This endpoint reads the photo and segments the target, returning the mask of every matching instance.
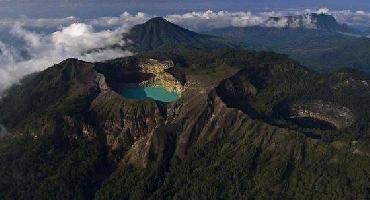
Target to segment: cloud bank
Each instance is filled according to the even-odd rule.
[[[357,11],[343,10],[337,11],[326,8],[322,8],[317,10],[312,10],[308,9],[304,10],[288,10],[264,12],[257,13],[249,12],[235,12],[221,11],[215,12],[210,10],[206,11],[193,12],[181,14],[176,14],[165,16],[170,21],[179,24],[193,30],[204,30],[231,26],[240,27],[256,26],[275,27],[285,27],[292,24],[288,24],[289,19],[284,16],[303,15],[302,21],[306,27],[312,26],[311,20],[308,15],[304,15],[310,13],[326,14],[333,15],[339,23],[345,23],[349,25],[356,26],[370,27],[370,13],[363,11]],[[270,17],[281,17],[282,19],[278,21],[269,20]]]
[[[69,57],[73,57],[83,59],[87,61],[99,61],[124,56],[131,55],[131,53],[120,48],[125,46],[125,42],[122,38],[122,33],[127,31],[124,29],[117,29],[112,31],[108,31],[95,32],[92,26],[81,23],[74,23],[69,26],[65,27],[60,30],[48,35],[43,35],[26,30],[20,25],[15,25],[10,32],[13,36],[18,38],[24,41],[24,45],[18,49],[0,42],[0,91],[2,91],[14,83],[27,74],[42,70]],[[119,44],[118,48],[106,50],[102,48]],[[96,51],[88,52],[95,49],[102,49]]]
[[[0,93],[13,84],[18,82],[25,75],[45,69],[67,58],[73,57],[88,61],[99,61],[131,55],[133,53],[123,49],[127,46],[129,42],[123,38],[123,33],[128,32],[131,27],[137,24],[142,23],[155,16],[140,12],[133,14],[124,11],[120,16],[112,17],[102,17],[94,19],[80,19],[72,16],[63,18],[46,18],[34,19],[23,16],[16,18],[0,18]],[[267,20],[271,17],[280,17],[290,15],[302,15],[306,13],[318,13],[331,14],[341,23],[345,23],[355,26],[370,27],[370,13],[363,11],[359,11],[341,10],[339,11],[324,8],[317,10],[290,10],[263,12],[256,13],[245,11],[238,12],[218,11],[207,11],[191,12],[180,14],[173,14],[165,16],[167,20],[195,31],[203,31],[208,29],[232,26],[241,27],[254,26],[285,27],[288,20]],[[309,18],[303,18],[308,27],[311,23]],[[6,35],[2,37],[2,32]]]
[[[0,93],[13,84],[18,82],[21,78],[28,74],[46,69],[56,63],[58,63],[67,58],[78,58],[83,60],[92,62],[99,61],[132,55],[131,51],[123,50],[129,43],[123,36],[129,29],[133,25],[147,20],[143,14],[132,15],[125,13],[119,17],[95,19],[87,22],[82,22],[72,17],[61,19],[27,19],[23,18],[15,20],[12,24],[10,19],[3,20],[0,24],[5,24],[9,29],[9,33],[11,37],[21,42],[16,45],[0,41]],[[47,27],[56,30],[49,33],[36,32],[31,30],[40,27]]]

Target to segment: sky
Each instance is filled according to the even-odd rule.
[[[315,9],[325,7],[337,10],[341,10],[345,9],[370,11],[370,4],[369,0],[156,0],[103,0],[39,0],[0,0],[0,17],[15,17],[21,15],[25,15],[29,17],[64,17],[73,15],[77,17],[86,18],[108,16],[115,16],[120,14],[124,11],[135,12],[139,11],[152,14],[161,15],[165,15],[173,13],[182,13],[197,10],[217,10],[240,11],[246,10],[253,11],[292,9],[300,9],[304,8]]]
[[[91,61],[102,61],[119,57],[129,56],[135,54],[126,48],[131,42],[122,36],[128,32],[134,25],[142,23],[155,16],[162,16],[174,23],[195,31],[203,31],[208,29],[232,26],[240,27],[253,26],[285,27],[284,20],[276,24],[266,24],[267,19],[272,16],[301,15],[307,13],[323,13],[333,15],[339,23],[344,23],[370,31],[370,0],[242,0],[229,1],[225,0],[162,0],[158,1],[150,0],[79,0],[0,0],[0,98],[6,89],[13,84],[17,84],[25,75],[43,70],[70,57]],[[118,45],[118,48],[110,48]]]

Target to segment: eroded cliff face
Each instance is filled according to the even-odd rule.
[[[226,134],[232,134],[247,128],[248,124],[262,123],[264,127],[269,127],[278,132],[287,132],[285,128],[274,127],[261,122],[254,110],[253,103],[258,94],[259,90],[262,90],[261,85],[257,86],[253,76],[251,80],[248,79],[249,75],[244,78],[240,73],[230,78],[226,75],[211,84],[199,77],[191,75],[186,75],[186,82],[183,83],[168,71],[173,68],[173,62],[150,59],[143,59],[130,66],[124,65],[116,66],[121,72],[123,77],[139,77],[138,81],[132,80],[124,82],[128,79],[117,79],[112,81],[109,73],[99,73],[96,80],[100,91],[98,95],[93,101],[90,110],[96,114],[100,132],[104,136],[108,151],[109,158],[114,166],[123,166],[132,165],[146,169],[151,161],[159,152],[163,145],[173,145],[173,143],[163,139],[172,134],[175,141],[175,148],[168,156],[184,159],[192,146],[222,137]],[[354,123],[354,115],[350,109],[321,101],[290,104],[291,113],[293,117],[302,118],[306,117],[325,121],[332,124],[338,129],[349,127]],[[171,103],[163,103],[149,100],[139,101],[126,99],[119,94],[116,85],[122,88],[137,86],[161,86],[170,91],[181,93],[181,98]],[[229,98],[243,99],[250,102],[235,106],[228,103]],[[264,79],[269,75],[269,71],[259,71],[259,68],[254,69],[259,76]],[[258,82],[265,84],[266,80]],[[94,132],[86,128],[87,132]]]
[[[339,141],[335,144],[305,135],[305,130],[320,131],[315,128],[300,128],[289,126],[280,126],[259,115],[252,115],[261,105],[255,103],[261,102],[267,105],[282,93],[271,96],[267,93],[263,93],[269,83],[265,75],[272,75],[265,66],[252,68],[235,77],[236,70],[211,74],[197,74],[190,70],[185,72],[185,78],[173,68],[171,63],[149,59],[143,64],[138,60],[119,59],[100,64],[81,63],[77,66],[67,63],[53,76],[46,74],[35,80],[45,78],[37,88],[52,85],[51,89],[60,88],[61,93],[60,98],[48,98],[53,102],[46,102],[53,112],[58,111],[58,115],[36,120],[44,127],[27,127],[18,131],[31,136],[31,143],[37,144],[42,140],[53,149],[64,147],[56,157],[70,155],[71,149],[78,148],[66,162],[71,163],[72,175],[76,163],[82,163],[79,168],[88,170],[88,174],[79,179],[83,184],[89,181],[100,184],[104,181],[101,191],[109,195],[117,191],[128,193],[132,191],[132,182],[144,185],[134,190],[140,192],[146,189],[146,183],[157,184],[149,193],[148,198],[153,193],[176,197],[171,191],[174,187],[171,177],[192,187],[193,180],[202,180],[208,184],[208,179],[221,171],[220,180],[221,185],[233,185],[238,178],[244,179],[240,183],[250,182],[250,186],[269,188],[277,185],[284,189],[290,179],[303,180],[316,174],[319,166],[324,164],[324,174],[333,171],[333,164],[337,163],[338,168],[344,165],[340,158],[347,158],[349,153],[358,156],[368,156],[368,150],[354,143],[349,150],[344,146],[351,142]],[[168,75],[170,84],[179,82],[182,88],[181,97],[174,102],[164,103],[152,100],[134,100],[124,98],[120,93],[122,85],[149,83],[164,74]],[[303,117],[307,116],[329,121],[334,124],[351,124],[353,114],[349,109],[328,103],[306,102],[297,104],[297,116]],[[49,154],[53,155],[53,151],[41,149],[45,156],[42,162],[46,165],[55,165],[53,160],[49,161]],[[23,182],[24,177],[20,176],[11,187]],[[337,184],[335,175],[326,182]],[[45,94],[39,89],[32,98]],[[71,87],[64,87],[65,80],[71,82]],[[57,77],[62,80],[52,81],[47,77]],[[308,187],[317,187],[317,182],[313,181]],[[194,191],[200,186],[195,184],[189,191]],[[311,180],[320,179],[323,175],[319,174]],[[34,170],[38,177],[41,167]],[[65,173],[61,173],[61,179],[65,178]],[[334,150],[330,148],[340,149],[343,153]],[[86,168],[86,161],[92,162]],[[40,113],[45,115],[49,109]],[[50,135],[50,140],[43,140]],[[7,180],[14,180],[13,175]],[[340,115],[339,119],[331,117]],[[96,175],[101,173],[102,179]],[[27,94],[27,90],[21,92]]]
[[[135,73],[153,74],[152,78],[146,81],[139,83],[139,85],[152,86],[159,85],[170,91],[181,92],[181,96],[177,101],[170,103],[163,103],[149,100],[139,101],[126,99],[110,87],[106,81],[109,74],[100,74],[98,81],[100,92],[98,96],[94,99],[91,105],[91,110],[97,114],[97,121],[99,121],[101,131],[105,135],[110,159],[114,165],[124,166],[130,164],[140,167],[146,168],[152,156],[157,154],[160,148],[159,144],[167,145],[167,141],[162,141],[163,133],[170,129],[174,135],[176,147],[172,155],[181,159],[186,157],[189,148],[196,144],[212,140],[230,132],[236,131],[235,126],[242,126],[242,123],[250,119],[249,117],[237,109],[229,108],[218,96],[213,88],[222,80],[227,77],[220,77],[219,80],[211,84],[207,81],[203,81],[201,77],[191,76],[186,77],[186,81],[184,85],[166,70],[173,68],[173,63],[170,61],[160,61],[151,59],[138,62],[138,67],[125,71],[126,75],[130,73],[137,74]],[[132,82],[124,86],[133,86]]]
[[[101,65],[97,64],[96,69],[104,75],[106,79],[107,84],[110,88],[120,94],[125,88],[136,87],[162,87],[166,90],[170,92],[175,92],[180,97],[184,89],[185,82],[174,75],[183,72],[178,72],[179,70],[174,68],[174,65],[172,61],[165,60],[163,61],[153,59],[143,58],[138,58],[132,61],[119,62]]]
[[[148,135],[161,125],[163,125],[165,120],[158,104],[153,101],[126,101],[122,96],[111,90],[107,90],[107,91],[100,93],[98,97],[91,103],[91,109],[97,116],[102,134],[106,137],[106,142],[109,152],[109,156],[113,163],[119,163],[121,160],[128,151],[135,153],[136,151],[129,149],[135,149],[138,141],[142,141],[145,138],[149,139]],[[137,155],[138,158],[145,157]],[[127,160],[132,161],[132,158]],[[144,160],[139,162],[144,163]]]
[[[263,66],[256,66],[238,73],[230,77],[226,75],[209,85],[202,78],[190,75],[185,78],[187,82],[183,83],[168,71],[173,68],[173,63],[169,61],[160,61],[152,59],[144,59],[137,62],[136,67],[120,66],[124,69],[125,77],[129,74],[150,74],[146,80],[133,83],[123,83],[123,87],[142,86],[155,86],[159,85],[170,91],[181,93],[181,97],[176,102],[168,103],[163,103],[152,101],[137,101],[125,99],[106,84],[101,84],[102,91],[92,104],[92,109],[98,113],[99,121],[103,122],[102,129],[107,137],[107,143],[112,160],[120,166],[130,164],[146,168],[159,146],[155,141],[161,137],[163,127],[175,127],[176,148],[172,155],[181,159],[185,158],[190,147],[199,143],[213,140],[224,135],[240,131],[247,124],[258,120],[263,121],[267,117],[273,118],[273,116],[263,116],[263,113],[258,113],[256,99],[261,98],[261,94],[268,85],[271,77],[273,67]],[[349,108],[322,101],[304,101],[299,103],[289,103],[290,117],[295,118],[310,118],[328,122],[338,129],[342,129],[351,126],[355,121],[355,116]],[[281,129],[282,133],[287,129]]]
[[[174,120],[178,120],[178,115],[184,115],[183,117],[194,118],[184,114],[184,103],[190,103],[186,97],[180,98],[179,102],[169,103],[164,103],[148,100],[139,101],[126,99],[118,93],[117,88],[121,88],[139,86],[162,86],[167,90],[182,94],[188,87],[186,82],[183,86],[176,78],[166,71],[174,66],[172,61],[160,61],[152,59],[146,59],[138,61],[136,66],[119,66],[124,77],[132,75],[138,77],[137,74],[151,74],[148,80],[127,83],[125,79],[108,82],[112,77],[107,73],[98,75],[97,81],[100,91],[99,95],[94,99],[91,105],[91,110],[97,114],[97,118],[101,130],[105,136],[110,158],[114,165],[124,165],[131,164],[142,167],[146,167],[149,160],[149,155],[152,148],[152,139],[155,135],[158,128],[171,124]]]
[[[139,64],[139,68],[138,72],[143,73],[153,74],[152,78],[146,81],[139,84],[139,85],[144,86],[161,86],[168,91],[172,92],[176,92],[180,97],[183,90],[183,86],[179,80],[178,80],[171,74],[166,71],[167,70],[174,67],[174,65],[172,61],[160,61],[153,59],[148,59],[146,60],[142,60]]]

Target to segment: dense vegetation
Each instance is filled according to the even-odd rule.
[[[363,37],[358,38],[358,37],[322,30],[315,30],[300,28],[277,28],[255,27],[247,27],[243,28],[231,27],[227,28],[213,30],[207,33],[214,35],[220,36],[225,38],[232,39],[237,42],[243,42],[247,48],[257,50],[269,50],[290,55],[294,59],[298,61],[302,64],[313,69],[325,71],[332,71],[343,67],[354,68],[366,71],[369,71],[370,61],[370,39]]]
[[[291,102],[302,102],[315,101],[330,102],[350,108],[354,113],[358,122],[351,126],[347,131],[352,133],[344,135],[340,132],[324,133],[324,139],[329,140],[335,139],[336,135],[342,137],[348,137],[354,140],[359,137],[368,136],[369,132],[369,109],[370,104],[366,99],[370,99],[369,86],[368,88],[369,77],[354,70],[344,69],[338,71],[330,75],[324,75],[313,72],[301,67],[295,63],[287,60],[288,62],[269,65],[251,67],[240,71],[237,75],[222,82],[217,89],[223,98],[229,105],[243,110],[251,116],[269,121],[270,123],[281,118],[285,118],[289,111],[283,107]],[[230,88],[234,91],[238,91],[236,95],[231,96],[224,93]]]
[[[44,71],[30,76],[9,90],[7,96],[0,100],[0,124],[4,124],[10,133],[0,139],[0,195],[2,199],[280,199],[369,199],[370,157],[370,76],[351,69],[343,69],[330,74],[319,74],[303,67],[285,55],[268,52],[250,52],[245,50],[212,48],[206,51],[188,44],[176,48],[170,45],[148,51],[137,56],[98,63],[88,63],[72,59],[67,60]],[[182,81],[190,81],[206,93],[193,93],[170,105],[148,101],[129,101],[113,91],[100,91],[98,73],[104,74],[108,80],[114,81],[120,78],[120,68],[129,67],[139,59],[146,58],[171,59],[176,63],[171,72]],[[322,130],[316,127],[307,128],[293,123],[280,115],[279,106],[295,102],[303,102],[317,99],[347,107],[355,113],[355,123],[344,129]],[[127,155],[138,155],[132,163],[126,161]],[[137,149],[147,151],[147,157],[135,153]],[[236,91],[233,96],[224,96],[231,91]],[[230,77],[230,72],[238,72]],[[188,113],[186,107],[192,108]],[[150,144],[147,150],[145,144]]]
[[[33,74],[23,79],[21,85],[15,85],[8,90],[7,97],[1,100],[2,105],[0,109],[0,121],[8,128],[19,128],[27,125],[34,126],[40,123],[34,121],[37,119],[42,124],[44,118],[67,114],[74,115],[82,117],[85,113],[83,113],[86,109],[85,104],[97,93],[89,90],[92,85],[91,78],[96,77],[96,72],[94,72],[91,64],[73,59],[69,59],[38,74]]]

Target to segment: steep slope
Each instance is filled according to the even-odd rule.
[[[109,166],[105,157],[105,150],[100,141],[81,139],[88,131],[93,131],[85,124],[95,124],[95,115],[89,111],[89,103],[95,98],[99,91],[99,84],[100,77],[93,68],[93,64],[73,59],[69,59],[40,73],[31,75],[23,80],[21,84],[10,88],[6,97],[0,100],[1,123],[8,129],[8,133],[1,138],[0,147],[1,173],[0,192],[3,199],[45,199],[51,196],[56,199],[77,198],[90,199],[102,180],[109,171]]]
[[[347,70],[341,70],[331,75],[327,78],[319,74],[312,72],[293,63],[289,63],[279,64],[275,64],[267,66],[255,66],[239,71],[235,76],[225,80],[218,86],[217,90],[220,94],[220,96],[229,106],[239,108],[251,116],[266,120],[275,125],[294,128],[298,126],[306,128],[315,127],[314,123],[303,123],[298,119],[305,119],[318,120],[316,128],[325,130],[325,127],[320,126],[320,121],[324,121],[331,124],[340,130],[348,130],[354,134],[367,135],[367,132],[361,132],[363,128],[368,126],[369,116],[367,107],[370,105],[364,100],[370,97],[369,86],[368,84],[370,77],[366,75],[362,75],[355,71]],[[325,134],[320,136],[326,137]],[[337,135],[341,137],[344,135]]]
[[[130,39],[135,47],[137,51],[145,51],[172,48],[191,47],[197,49],[208,50],[212,49],[229,47],[235,45],[231,43],[224,39],[213,36],[199,34],[181,27],[169,22],[161,17],[157,17],[149,20],[143,24],[138,25],[132,28],[128,35],[128,39]]]
[[[173,55],[174,73],[184,87],[181,98],[171,104],[156,101],[127,99],[120,95],[119,83],[127,80],[126,72],[139,67],[138,63],[159,58],[142,56],[118,59],[101,63],[88,63],[71,59],[61,63],[45,71],[27,78],[26,82],[10,90],[8,94],[0,103],[0,111],[5,114],[0,120],[11,132],[0,140],[0,195],[5,199],[163,199],[185,198],[189,199],[236,198],[300,198],[309,197],[321,199],[332,198],[364,199],[368,197],[369,158],[369,104],[370,100],[369,77],[350,70],[343,70],[326,77],[307,70],[285,56],[272,53],[254,53],[235,49],[188,55]],[[304,103],[312,100],[320,100],[350,109],[355,114],[354,123],[344,129],[323,130],[316,126],[304,127],[283,117],[279,111],[286,108],[281,103]],[[31,103],[31,99],[46,99],[43,104]],[[58,91],[53,89],[63,85],[70,86]],[[77,95],[84,100],[68,101]],[[148,63],[169,63],[168,59]],[[47,114],[56,107],[59,112]]]
[[[84,111],[83,103],[93,98],[97,94],[96,82],[99,78],[98,74],[93,69],[93,64],[73,59],[68,59],[38,74],[32,74],[25,78],[20,85],[15,85],[8,90],[7,98],[1,99],[2,105],[0,111],[1,115],[0,120],[8,129],[17,128],[37,119],[43,124],[42,118],[56,115],[57,114],[77,114]],[[37,127],[37,124],[32,125]]]

